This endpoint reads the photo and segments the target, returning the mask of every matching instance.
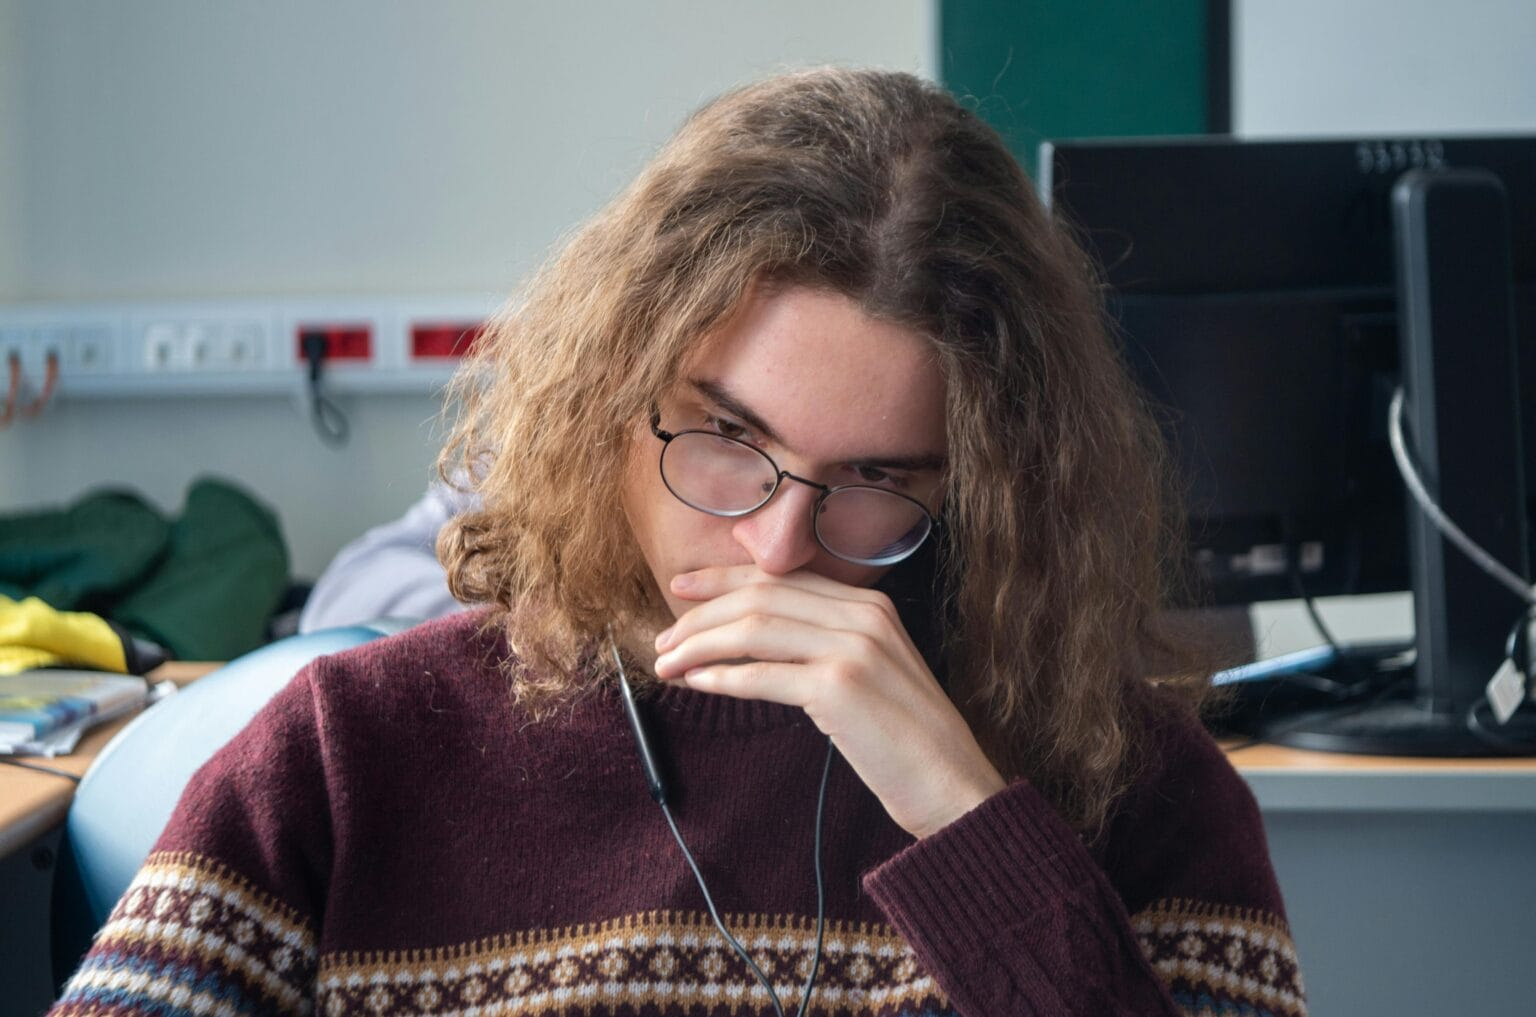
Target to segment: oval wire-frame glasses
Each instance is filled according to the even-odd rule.
[[[652,411],[650,430],[663,444],[659,459],[660,478],[674,497],[691,508],[718,517],[734,518],[751,514],[771,501],[786,478],[819,491],[814,516],[814,533],[820,546],[839,559],[866,566],[891,566],[916,552],[937,523],[925,505],[906,494],[870,485],[826,485],[784,470],[765,452],[748,443],[712,430],[689,429],[673,433],[660,428],[660,412]]]

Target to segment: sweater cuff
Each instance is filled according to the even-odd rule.
[[[945,953],[981,951],[994,944],[999,931],[1023,924],[1044,909],[1057,909],[1099,878],[1099,870],[1080,839],[1029,782],[1019,780],[931,836],[913,844],[863,876],[864,888],[906,938],[927,940]]]

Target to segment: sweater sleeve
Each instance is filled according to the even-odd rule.
[[[1306,1014],[1299,970],[1264,843],[1261,818],[1248,788],[1202,731],[1160,757],[1112,825],[1108,846],[1099,859],[1028,782],[1016,782],[944,829],[910,846],[865,876],[864,886],[966,1017],[1000,1014],[1167,1014],[1234,1013],[1296,1017]]]
[[[313,1008],[318,923],[330,860],[330,829],[322,749],[308,669],[282,690],[243,731],[195,773],[149,857],[109,916],[49,1017],[234,1013],[266,1015],[308,1014]]]

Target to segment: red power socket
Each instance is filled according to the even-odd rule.
[[[429,322],[413,324],[410,331],[411,355],[412,359],[440,359],[461,357],[470,351],[484,330],[483,322]]]
[[[301,324],[296,329],[296,357],[302,363],[305,359],[304,340],[306,336],[319,335],[325,338],[325,360],[358,361],[372,359],[372,333],[369,324],[349,324]]]

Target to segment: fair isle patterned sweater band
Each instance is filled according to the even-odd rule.
[[[79,1007],[64,1012],[102,1013],[169,998],[189,1013],[220,1015],[265,1009],[282,1014],[306,1014],[311,1011],[310,984],[316,960],[314,932],[282,904],[252,889],[244,880],[219,865],[190,855],[156,854],[148,859],[96,938],[92,953],[65,989],[64,1001],[78,1001]],[[211,989],[207,971],[228,970],[246,992],[233,994],[227,985]]]
[[[189,855],[153,855],[101,932],[95,953],[67,988],[65,1013],[108,1013],[152,1000],[173,999],[188,1013],[232,1016],[250,1009],[307,1015],[315,998],[319,1014],[410,1014],[475,1017],[628,1011],[639,1013],[762,1013],[767,997],[704,914],[653,912],[559,930],[541,930],[442,949],[389,953],[316,954],[313,933],[284,908],[216,864]],[[888,926],[829,922],[811,1013],[943,1017],[952,1013],[940,989],[921,969],[907,944]],[[740,915],[725,919],[773,984],[787,1013],[797,1006],[814,950],[814,923]],[[214,968],[234,972],[245,994],[203,991]]]
[[[654,1012],[763,1012],[767,995],[722,941],[706,915],[659,912],[630,916],[601,924],[486,941],[455,949],[396,955],[365,954],[322,957],[318,990],[324,1013],[519,1014],[581,1012],[595,1006],[605,1013],[624,1008]],[[827,933],[813,1011],[857,1014],[931,1011],[942,999],[905,944],[891,930],[832,926]],[[787,1012],[792,1012],[811,966],[815,930],[754,916],[731,916],[725,920],[770,980]]]
[[[1245,1001],[1255,1013],[1277,1017],[1302,1017],[1307,1012],[1298,959],[1287,926],[1270,914],[1217,907],[1203,902],[1164,899],[1132,917],[1132,924],[1148,959],[1182,1008],[1191,1013],[1220,1012],[1215,1001]]]
[[[354,1014],[486,1017],[627,1011],[638,1013],[762,1013],[767,1003],[762,989],[721,941],[706,915],[657,911],[559,930],[538,930],[441,949],[392,952],[317,954],[313,931],[291,911],[217,863],[189,854],[158,854],[151,857],[102,930],[92,955],[67,988],[60,1014],[109,1014],[170,1000],[180,1013],[231,1017],[250,1010],[307,1016],[315,999],[324,1017]],[[1243,1013],[1289,1017],[1306,1013],[1299,969],[1287,928],[1272,915],[1167,899],[1132,917],[1147,959],[1189,1014],[1227,1012],[1238,1002]],[[907,944],[889,926],[831,922],[811,1010],[816,1014],[945,1016],[951,1012],[943,993],[921,969]],[[797,1006],[815,945],[812,923],[753,915],[728,917],[727,922],[769,977],[789,1013]]]

